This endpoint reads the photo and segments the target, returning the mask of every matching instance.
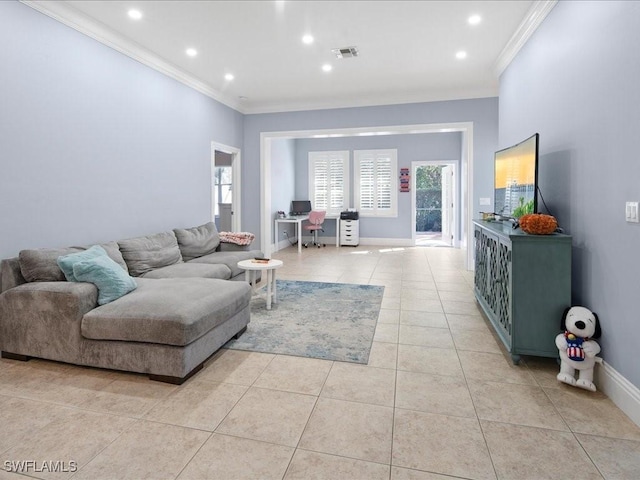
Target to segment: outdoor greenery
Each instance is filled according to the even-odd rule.
[[[442,220],[441,217],[441,197],[442,193],[441,188],[441,172],[442,168],[438,166],[425,166],[417,169],[416,176],[416,231],[420,232],[435,231],[441,231]]]

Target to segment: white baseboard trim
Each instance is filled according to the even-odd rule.
[[[640,426],[640,389],[630,382],[611,366],[603,361],[602,364],[596,364],[594,375],[597,387],[611,399],[636,425]]]
[[[401,238],[364,238],[362,237],[358,240],[360,245],[384,246],[393,247],[413,247],[413,239]],[[278,242],[276,246],[272,244],[272,251],[277,251],[291,246],[289,240],[285,239]],[[335,236],[319,236],[320,241],[328,246],[330,245],[335,246],[336,244]],[[312,241],[312,237],[303,236],[302,242]],[[297,246],[297,238],[295,237],[289,239]]]
[[[289,240],[285,239],[278,242],[277,245],[272,244],[271,247],[271,252],[275,252],[280,250],[291,246]],[[292,241],[297,242],[297,238],[290,241]]]

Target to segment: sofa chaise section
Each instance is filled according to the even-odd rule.
[[[202,278],[138,279],[138,289],[102,307],[97,305],[98,290],[92,283],[55,281],[24,283],[4,291],[0,296],[0,339],[3,357],[25,360],[34,357],[81,365],[149,374],[151,379],[180,384],[200,369],[204,361],[230,339],[241,334],[249,323],[251,290],[247,283]],[[20,277],[15,269],[18,264],[14,259],[1,261],[3,289],[11,276]]]
[[[0,348],[2,356],[25,360],[35,357],[82,365],[144,373],[157,380],[180,384],[198,370],[207,358],[232,338],[242,334],[250,320],[251,287],[245,282],[231,281],[244,279],[243,271],[237,267],[238,261],[263,255],[260,251],[244,246],[222,243],[213,222],[201,226],[101,244],[103,255],[110,257],[117,276],[122,276],[121,267],[126,274],[125,279],[135,289],[104,302],[104,290],[98,290],[99,281],[92,283],[76,281],[60,268],[68,257],[86,256],[94,247],[77,247],[23,250],[18,257],[3,260],[0,264]]]

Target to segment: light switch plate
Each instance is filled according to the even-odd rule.
[[[480,197],[479,200],[479,205],[484,206],[492,205],[491,204],[491,199],[487,197]]]
[[[626,202],[625,214],[627,222],[639,223],[638,210],[638,202]]]

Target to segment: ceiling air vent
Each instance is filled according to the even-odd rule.
[[[351,47],[347,47],[334,49],[332,51],[336,56],[338,58],[346,58],[357,57],[358,55],[358,51],[357,47],[353,46],[349,46]]]

